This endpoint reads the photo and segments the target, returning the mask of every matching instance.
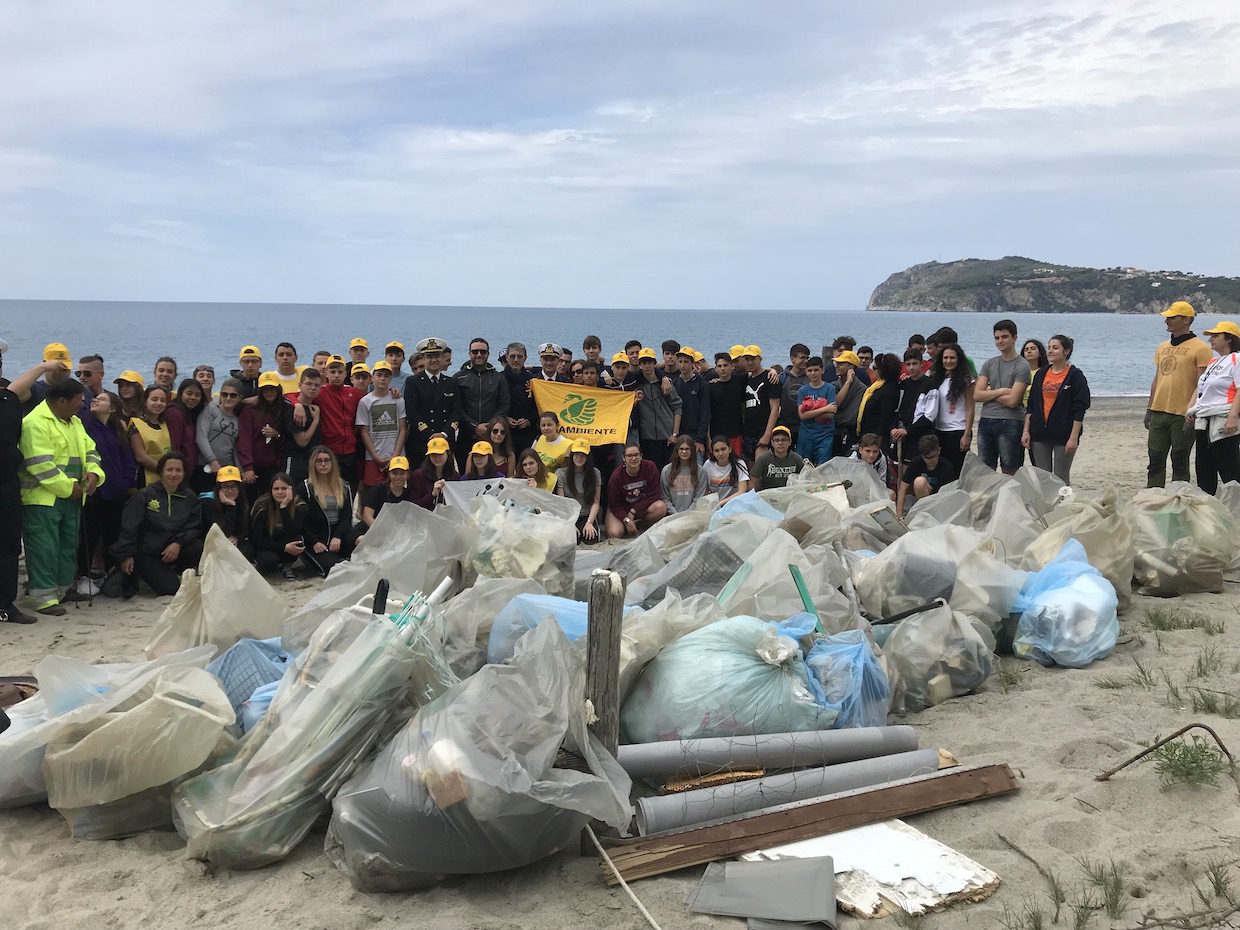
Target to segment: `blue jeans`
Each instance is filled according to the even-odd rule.
[[[987,417],[981,417],[978,424],[978,441],[979,457],[988,468],[993,469],[1000,465],[1003,472],[1009,474],[1013,473],[1023,464],[1024,456],[1021,441],[1023,430],[1023,419],[1006,419]]]
[[[832,458],[832,450],[834,431],[830,430],[820,432],[803,428],[799,433],[796,448],[797,453],[804,459],[816,465],[820,465]]]

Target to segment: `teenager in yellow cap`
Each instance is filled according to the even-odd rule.
[[[238,368],[231,370],[230,376],[240,382],[243,402],[252,402],[250,399],[256,397],[258,392],[258,380],[262,366],[262,353],[256,345],[247,345],[242,347],[239,353]]]
[[[600,471],[590,463],[591,445],[584,439],[576,439],[571,443],[569,457],[557,471],[555,484],[556,494],[575,500],[580,508],[577,520],[578,541],[586,543],[598,542],[600,535],[598,520],[601,509],[601,499],[602,483]]]
[[[52,343],[45,346],[43,352],[44,367],[42,373],[29,389],[29,396],[23,404],[23,413],[28,413],[44,400],[50,386],[62,383],[70,379],[72,366],[71,357],[67,347],[60,343]]]
[[[282,393],[279,376],[274,372],[262,372],[257,379],[258,392],[253,404],[243,405],[239,416],[236,455],[247,497],[251,505],[270,488],[271,480],[285,465],[284,441],[280,429],[282,415],[288,404]]]
[[[779,416],[781,403],[778,379],[773,383],[768,370],[763,364],[761,347],[751,343],[742,349],[741,365],[746,374],[744,405],[742,418],[744,459],[752,463],[760,453],[769,450],[772,432]]]
[[[473,444],[466,459],[464,470],[460,476],[462,480],[491,479],[503,477],[497,467],[492,444],[487,441],[478,441]]]
[[[144,378],[135,370],[124,370],[113,382],[116,387],[116,393],[121,402],[120,411],[127,423],[134,418],[142,415],[143,405],[143,392],[145,388]]]
[[[395,455],[389,461],[384,482],[367,489],[362,499],[361,524],[357,529],[360,534],[370,527],[385,505],[402,502],[417,503],[415,495],[409,483],[410,475],[410,463],[404,455]]]
[[[414,502],[428,510],[433,510],[436,505],[443,502],[443,487],[446,482],[456,480],[457,474],[454,458],[450,453],[450,445],[444,434],[433,434],[427,442],[425,455],[421,467],[411,472],[410,481]]]
[[[1169,338],[1158,346],[1154,355],[1154,375],[1149,393],[1144,424],[1148,431],[1148,463],[1147,487],[1164,487],[1166,480],[1166,461],[1169,452],[1172,465],[1172,481],[1190,481],[1190,457],[1194,438],[1184,430],[1186,411],[1194,396],[1194,389],[1212,358],[1210,347],[1192,332],[1195,310],[1189,302],[1181,300],[1173,302],[1162,314]]]
[[[361,337],[354,337],[349,344],[348,353],[349,357],[346,368],[346,379],[352,381],[354,368],[358,365],[366,365],[369,355],[369,348],[368,341]]]
[[[248,560],[253,561],[254,551],[249,541],[250,530],[249,505],[245,495],[241,470],[233,465],[223,465],[215,475],[216,483],[216,498],[204,501],[204,521],[207,526],[217,525],[232,544],[242,552]]]

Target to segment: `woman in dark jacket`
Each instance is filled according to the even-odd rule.
[[[316,446],[310,454],[310,474],[303,484],[302,493],[307,506],[304,526],[305,558],[324,579],[333,567],[341,561],[348,560],[357,541],[353,521],[353,498],[348,484],[343,480],[337,459],[328,446]]]
[[[273,574],[278,570],[286,580],[295,580],[294,564],[305,552],[303,533],[307,505],[297,497],[289,476],[278,471],[272,478],[268,492],[259,498],[250,515],[250,541],[255,551],[255,566],[264,574]]]
[[[207,531],[214,525],[218,526],[231,543],[237,547],[251,563],[255,557],[253,547],[249,540],[250,522],[249,509],[243,490],[241,474],[237,466],[225,465],[216,473],[217,489],[215,499],[204,501],[204,524]]]
[[[888,353],[879,355],[875,362],[877,377],[874,382],[865,392],[858,421],[858,436],[872,433],[879,436],[882,452],[890,459],[894,459],[894,449],[890,433],[897,423],[900,397],[900,378],[902,371],[901,361],[896,355]]]
[[[1066,484],[1070,483],[1071,466],[1083,427],[1083,418],[1090,405],[1090,393],[1087,379],[1079,369],[1069,363],[1075,342],[1065,335],[1054,335],[1047,343],[1048,366],[1038,370],[1032,381],[1021,444],[1030,451],[1033,465],[1047,471],[1051,471]]]
[[[105,391],[96,395],[90,404],[90,414],[85,418],[84,427],[95,444],[106,479],[96,492],[84,500],[82,545],[79,550],[79,574],[82,579],[89,579],[97,556],[102,558],[101,568],[108,569],[117,564],[110,550],[119,538],[122,514],[135,480],[137,470],[129,440],[125,433],[125,422],[120,410],[120,400],[116,395]],[[79,583],[79,593],[99,593],[97,587],[93,592],[81,590],[93,582]]]
[[[187,486],[196,491],[206,490],[214,485],[213,476],[202,476],[200,465],[201,458],[197,438],[197,422],[206,405],[202,386],[195,380],[191,378],[180,381],[175,397],[167,406],[165,416],[171,441],[171,450],[181,453],[185,460]]]
[[[426,454],[421,467],[411,472],[409,478],[409,486],[414,502],[425,509],[434,510],[437,503],[443,502],[443,487],[445,482],[458,479],[455,464],[451,456],[448,442],[440,433],[430,438],[427,444]]]
[[[236,449],[237,464],[241,470],[248,497],[253,502],[270,487],[271,479],[279,472],[285,459],[284,442],[279,427],[282,409],[289,403],[281,394],[279,378],[273,371],[259,375],[257,396],[253,404],[242,404],[239,416]]]
[[[156,471],[158,480],[134,494],[124,508],[118,540],[112,550],[123,572],[132,581],[122,589],[125,596],[130,596],[136,591],[135,574],[161,596],[173,595],[179,589],[181,572],[188,568],[196,568],[202,552],[201,507],[199,498],[185,483],[185,458],[181,453],[169,451],[158,460]]]

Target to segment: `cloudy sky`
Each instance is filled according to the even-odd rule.
[[[1055,262],[1240,274],[1240,5],[1232,0],[1164,2],[917,2],[614,0],[599,3],[526,0],[140,2],[136,0],[6,0],[0,7],[0,297],[235,300],[497,305],[859,309],[885,275],[916,262],[1020,254]]]

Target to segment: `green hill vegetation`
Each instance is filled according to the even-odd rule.
[[[1226,316],[1240,314],[1240,278],[1203,276],[1180,271],[1152,271],[1119,267],[1100,269],[1058,265],[1017,256],[994,260],[968,259],[944,263],[932,262],[916,265],[892,275],[874,290],[867,305],[867,310],[946,311],[998,313],[1015,312],[1159,313],[1175,300],[1188,300],[1199,313]]]

